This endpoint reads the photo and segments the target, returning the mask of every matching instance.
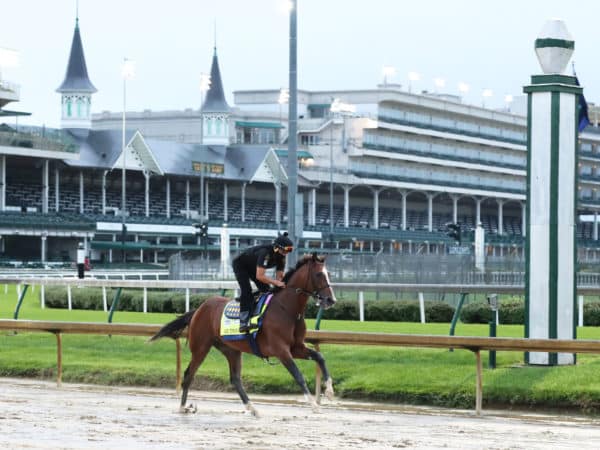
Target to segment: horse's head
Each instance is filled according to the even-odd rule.
[[[314,253],[310,257],[309,265],[308,269],[309,273],[309,282],[311,285],[309,290],[312,292],[318,306],[328,309],[336,303],[335,295],[331,286],[328,273],[325,264],[325,256],[321,257]]]

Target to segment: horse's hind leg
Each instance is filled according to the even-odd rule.
[[[326,384],[325,396],[330,400],[333,400],[334,396],[333,383],[325,363],[325,359],[323,357],[319,352],[304,346],[301,347],[295,347],[292,352],[292,356],[297,359],[307,359],[314,360],[318,365],[321,371],[323,376],[323,380]]]
[[[180,407],[180,412],[185,413],[192,412],[196,412],[196,408],[193,405],[185,406],[187,399],[190,386],[197,370],[204,360],[210,349],[210,345],[203,344],[205,345],[196,345],[191,349],[192,353],[191,361],[185,371],[182,383],[182,393]]]
[[[235,388],[242,401],[246,408],[253,416],[258,417],[259,415],[257,411],[249,400],[241,381],[242,355],[240,351],[229,347],[220,341],[216,341],[214,345],[226,358],[228,362],[230,371],[230,382]]]

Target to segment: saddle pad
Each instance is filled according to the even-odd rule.
[[[239,302],[232,300],[225,306],[221,319],[220,330],[220,335],[230,340],[237,339],[243,339],[246,335],[245,333],[239,334]],[[257,331],[262,323],[263,316],[269,304],[273,294],[272,293],[262,294],[251,317],[249,322],[251,330]]]

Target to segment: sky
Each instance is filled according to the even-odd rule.
[[[382,67],[394,67],[397,73],[387,79],[408,89],[408,72],[420,73],[420,80],[411,83],[411,91],[435,90],[434,78],[445,79],[444,93],[458,94],[458,82],[470,85],[463,101],[481,106],[483,89],[490,89],[494,94],[484,102],[489,107],[504,107],[506,94],[521,95],[532,74],[542,73],[533,50],[534,42],[545,22],[551,18],[563,19],[576,42],[574,57],[578,76],[588,102],[600,103],[600,61],[598,54],[600,2],[589,0],[570,2],[550,0],[412,0],[298,0],[298,88],[307,90],[352,89],[374,88],[383,81]],[[233,90],[276,89],[288,86],[289,42],[289,21],[283,0],[79,0],[80,29],[90,78],[99,91],[92,99],[93,113],[123,110],[123,84],[121,68],[124,57],[136,61],[135,78],[127,82],[127,111],[193,109],[200,108],[200,74],[209,72],[215,38],[227,101],[233,103]],[[19,119],[19,123],[58,127],[60,122],[60,95],[54,92],[64,78],[76,17],[76,0],[0,0],[0,46],[19,51],[19,67],[0,68],[2,78],[21,85],[21,102],[9,104],[6,109],[32,112],[32,117]]]

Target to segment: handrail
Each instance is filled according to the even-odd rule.
[[[480,414],[482,409],[483,385],[482,380],[483,372],[480,352],[484,350],[505,351],[534,351],[560,353],[593,353],[600,354],[600,340],[529,339],[525,338],[508,338],[434,335],[418,335],[307,330],[306,341],[315,345],[324,344],[388,346],[435,348],[466,349],[475,353],[477,370],[476,387],[476,413]],[[6,330],[47,332],[54,333],[57,338],[57,382],[59,386],[62,378],[62,347],[61,334],[96,334],[142,336],[152,336],[160,329],[162,325],[140,324],[117,324],[44,321],[0,320],[0,329]],[[176,370],[177,376],[176,387],[181,385],[181,348],[179,340],[176,340],[177,364]]]

